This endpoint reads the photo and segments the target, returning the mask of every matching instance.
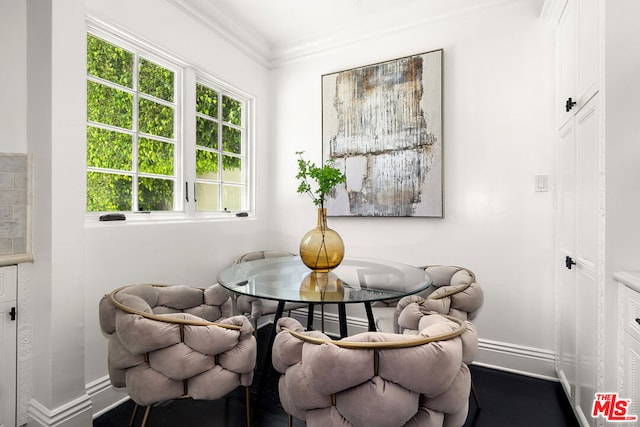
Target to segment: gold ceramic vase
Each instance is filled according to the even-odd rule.
[[[317,272],[327,272],[338,266],[341,262],[344,256],[344,245],[343,241],[338,233],[327,227],[326,208],[318,208],[318,220],[317,227],[311,230],[304,235],[300,244],[299,251],[301,259],[306,266]]]

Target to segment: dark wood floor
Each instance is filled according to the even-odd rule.
[[[481,409],[477,408],[471,396],[469,413],[465,427],[579,427],[559,383],[538,379],[477,366],[471,366],[472,377],[479,396]],[[150,413],[147,427],[197,427],[201,426],[216,427],[236,427],[246,425],[244,388],[240,388],[224,399],[216,401],[198,401],[185,399],[167,402],[154,406]],[[252,427],[287,427],[287,415],[280,405],[277,390],[277,375],[270,375],[265,378],[263,387],[259,387],[260,377],[259,372],[251,392]],[[133,403],[129,401],[95,419],[93,427],[119,426],[127,426],[133,409]],[[269,326],[260,329],[258,338],[259,342],[265,342]],[[138,412],[134,426],[141,426],[143,410]],[[304,426],[305,422],[295,419],[294,426]],[[259,356],[264,353],[259,348]]]

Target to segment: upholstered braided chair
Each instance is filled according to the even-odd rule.
[[[464,321],[435,314],[423,320],[423,328],[417,336],[375,332],[366,332],[335,341],[318,331],[305,332],[297,319],[283,318],[278,321],[272,356],[273,366],[282,374],[279,380],[279,393],[282,406],[289,415],[289,426],[293,417],[305,420],[308,427],[351,426],[383,427],[404,426],[462,426],[466,420],[469,402],[470,374],[467,364],[474,354],[477,341],[474,328]]]
[[[229,292],[217,284],[204,290],[182,285],[178,286],[147,285],[143,284],[122,287],[103,297],[99,305],[99,316],[101,328],[108,338],[108,370],[113,387],[125,387],[130,397],[136,404],[130,425],[133,421],[138,405],[147,407],[141,425],[146,425],[151,405],[159,402],[186,397],[204,400],[214,400],[222,397],[241,386],[245,387],[247,425],[250,426],[250,411],[249,388],[252,382],[257,352],[256,343],[250,321],[243,316],[230,317],[232,310]]]
[[[263,299],[246,295],[234,295],[237,310],[241,313],[246,315],[253,323],[255,331],[260,326],[259,323],[260,318],[275,314],[277,310],[278,301],[274,300]],[[255,251],[246,253],[235,260],[234,264],[255,260],[279,257],[294,256],[294,254],[286,251],[278,250],[265,250],[263,251]],[[286,302],[283,310],[290,311],[297,308],[307,307],[307,304],[301,303]]]
[[[398,320],[399,313],[410,303],[418,301],[428,311],[432,311],[453,316],[463,320],[474,320],[483,304],[484,296],[481,286],[477,282],[475,274],[470,270],[462,267],[446,265],[435,265],[422,267],[431,279],[431,284],[425,291],[396,300],[375,303],[373,309],[377,327],[379,331],[402,333]]]
[[[459,319],[473,321],[477,316],[482,306],[484,299],[483,290],[477,281],[474,273],[466,268],[454,266],[430,266],[423,268],[432,280],[431,291],[427,296],[419,295],[411,295],[398,300],[396,311],[396,323],[401,330],[408,328],[397,321],[397,317],[410,303],[417,303],[425,313],[433,311],[455,317]],[[413,323],[409,329],[415,330]]]
[[[483,290],[476,280],[474,273],[465,268],[453,266],[431,266],[424,269],[431,278],[433,291],[426,297],[415,295],[407,296],[398,301],[394,317],[394,322],[397,326],[397,332],[408,334],[417,334],[422,328],[421,321],[433,312],[454,317],[458,319],[471,322],[476,318],[482,306],[484,299]],[[477,392],[473,383],[471,383],[473,395],[477,408],[481,407]]]

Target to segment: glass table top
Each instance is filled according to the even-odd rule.
[[[314,273],[297,257],[281,257],[251,261],[236,264],[220,272],[217,279],[221,285],[235,293],[280,301],[322,303],[359,303],[398,298],[422,291],[430,285],[431,280],[424,270],[406,264],[377,259],[355,258],[345,258],[340,265],[330,273]]]

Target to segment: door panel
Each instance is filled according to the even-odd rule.
[[[7,427],[14,426],[16,421],[16,321],[12,319],[11,312],[11,308],[16,306],[17,271],[17,267],[13,266],[0,268],[0,427]]]
[[[599,223],[601,214],[599,195],[600,170],[599,161],[599,122],[598,97],[596,94],[560,131],[559,139],[557,172],[558,180],[557,192],[558,244],[558,313],[560,328],[558,332],[558,375],[574,407],[582,425],[595,425],[595,420],[591,418],[590,412],[597,386],[597,288],[599,269]],[[567,256],[574,264],[564,265]]]
[[[597,336],[597,296],[598,252],[598,225],[600,213],[598,196],[599,192],[598,186],[600,169],[598,160],[599,120],[596,96],[575,117],[576,151],[576,263],[576,298],[577,306],[576,317],[577,368],[576,398],[575,403],[577,412],[592,425],[596,423],[589,415],[597,387],[597,354],[596,350]]]
[[[574,269],[570,270],[564,267],[564,261],[567,257],[574,258],[575,232],[575,142],[574,121],[570,121],[561,130],[559,139],[557,173],[558,245],[559,280],[557,293],[558,301],[558,310],[560,327],[558,341],[557,369],[560,380],[567,393],[571,398],[575,395],[576,377],[576,298]]]
[[[576,202],[577,214],[576,231],[576,255],[578,260],[594,268],[597,258],[598,219],[599,215],[598,202],[598,180],[599,176],[598,153],[598,112],[596,108],[596,102],[590,102],[577,114],[575,127],[576,139],[576,152],[577,160],[576,175],[577,179],[576,186],[577,197]]]

